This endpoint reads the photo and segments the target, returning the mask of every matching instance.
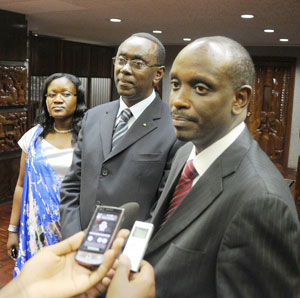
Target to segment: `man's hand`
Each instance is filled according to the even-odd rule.
[[[124,240],[128,235],[129,231],[125,230],[121,230],[118,234],[113,244],[112,248],[105,253],[104,262],[97,270],[92,271],[78,264],[75,260],[75,255],[76,251],[79,247],[84,236],[84,232],[80,232],[69,238],[57,244],[43,248],[38,254],[27,262],[23,268],[20,274],[15,280],[17,288],[22,289],[26,297],[32,298],[37,297],[53,298],[58,297],[70,297],[85,292],[92,287],[96,286],[105,276],[112,266],[122,247]]]

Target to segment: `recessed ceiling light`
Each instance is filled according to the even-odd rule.
[[[191,38],[183,38],[184,41],[191,41]]]
[[[113,18],[112,19],[111,17],[110,22],[121,22],[121,19]]]
[[[286,38],[281,38],[280,41],[283,42],[288,42],[290,40]]]
[[[37,37],[39,35],[36,33],[32,34]]]
[[[159,34],[163,33],[163,31],[161,30],[154,30],[151,32]]]
[[[264,29],[264,32],[269,33],[274,33],[275,30],[273,29]]]
[[[242,17],[240,18],[250,19],[254,18],[254,15],[250,14],[244,14],[240,16]]]

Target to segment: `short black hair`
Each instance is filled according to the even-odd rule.
[[[65,73],[54,73],[47,78],[44,82],[42,89],[40,105],[40,113],[36,120],[36,124],[40,124],[43,128],[43,130],[40,135],[41,137],[45,138],[49,132],[53,131],[53,126],[54,120],[49,114],[46,101],[46,96],[48,87],[53,80],[64,77],[66,78],[74,84],[76,90],[77,104],[73,117],[72,122],[73,134],[72,139],[72,143],[76,142],[81,125],[82,119],[87,109],[85,104],[84,91],[81,85],[81,81],[75,76],[71,74]]]
[[[166,53],[164,45],[162,44],[160,40],[151,34],[145,32],[141,32],[139,33],[135,33],[130,36],[131,37],[139,37],[147,39],[153,42],[157,45],[157,49],[156,53],[157,59],[158,64],[162,66],[165,64]]]

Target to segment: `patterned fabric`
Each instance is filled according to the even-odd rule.
[[[188,160],[186,163],[174,192],[167,212],[165,215],[163,222],[164,223],[167,221],[176,208],[187,194],[191,188],[194,179],[198,174],[193,164],[193,160]]]
[[[60,233],[59,214],[60,190],[61,179],[52,168],[49,164],[47,158],[44,156],[40,139],[38,138],[43,128],[39,126],[32,139],[27,155],[25,163],[25,173],[23,186],[21,210],[20,221],[19,244],[19,251],[14,270],[14,278],[18,275],[26,261],[36,254],[42,247],[59,242],[61,237]]]
[[[123,136],[124,136],[128,129],[128,120],[132,117],[132,113],[129,108],[127,108],[122,111],[119,117],[118,122],[115,128],[112,140],[112,150],[114,149],[116,145],[120,142]]]

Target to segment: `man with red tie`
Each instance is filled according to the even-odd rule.
[[[247,114],[247,108],[253,89],[255,71],[253,63],[247,51],[237,42],[225,37],[208,37],[198,39],[187,46],[176,57],[170,72],[172,88],[170,96],[170,104],[173,123],[178,140],[191,141],[177,151],[166,185],[155,210],[152,222],[156,228],[144,258],[154,266],[156,279],[156,298],[202,297],[207,298],[270,298],[297,297],[299,281],[299,224],[294,202],[288,187],[280,173],[252,137],[244,122]]]

